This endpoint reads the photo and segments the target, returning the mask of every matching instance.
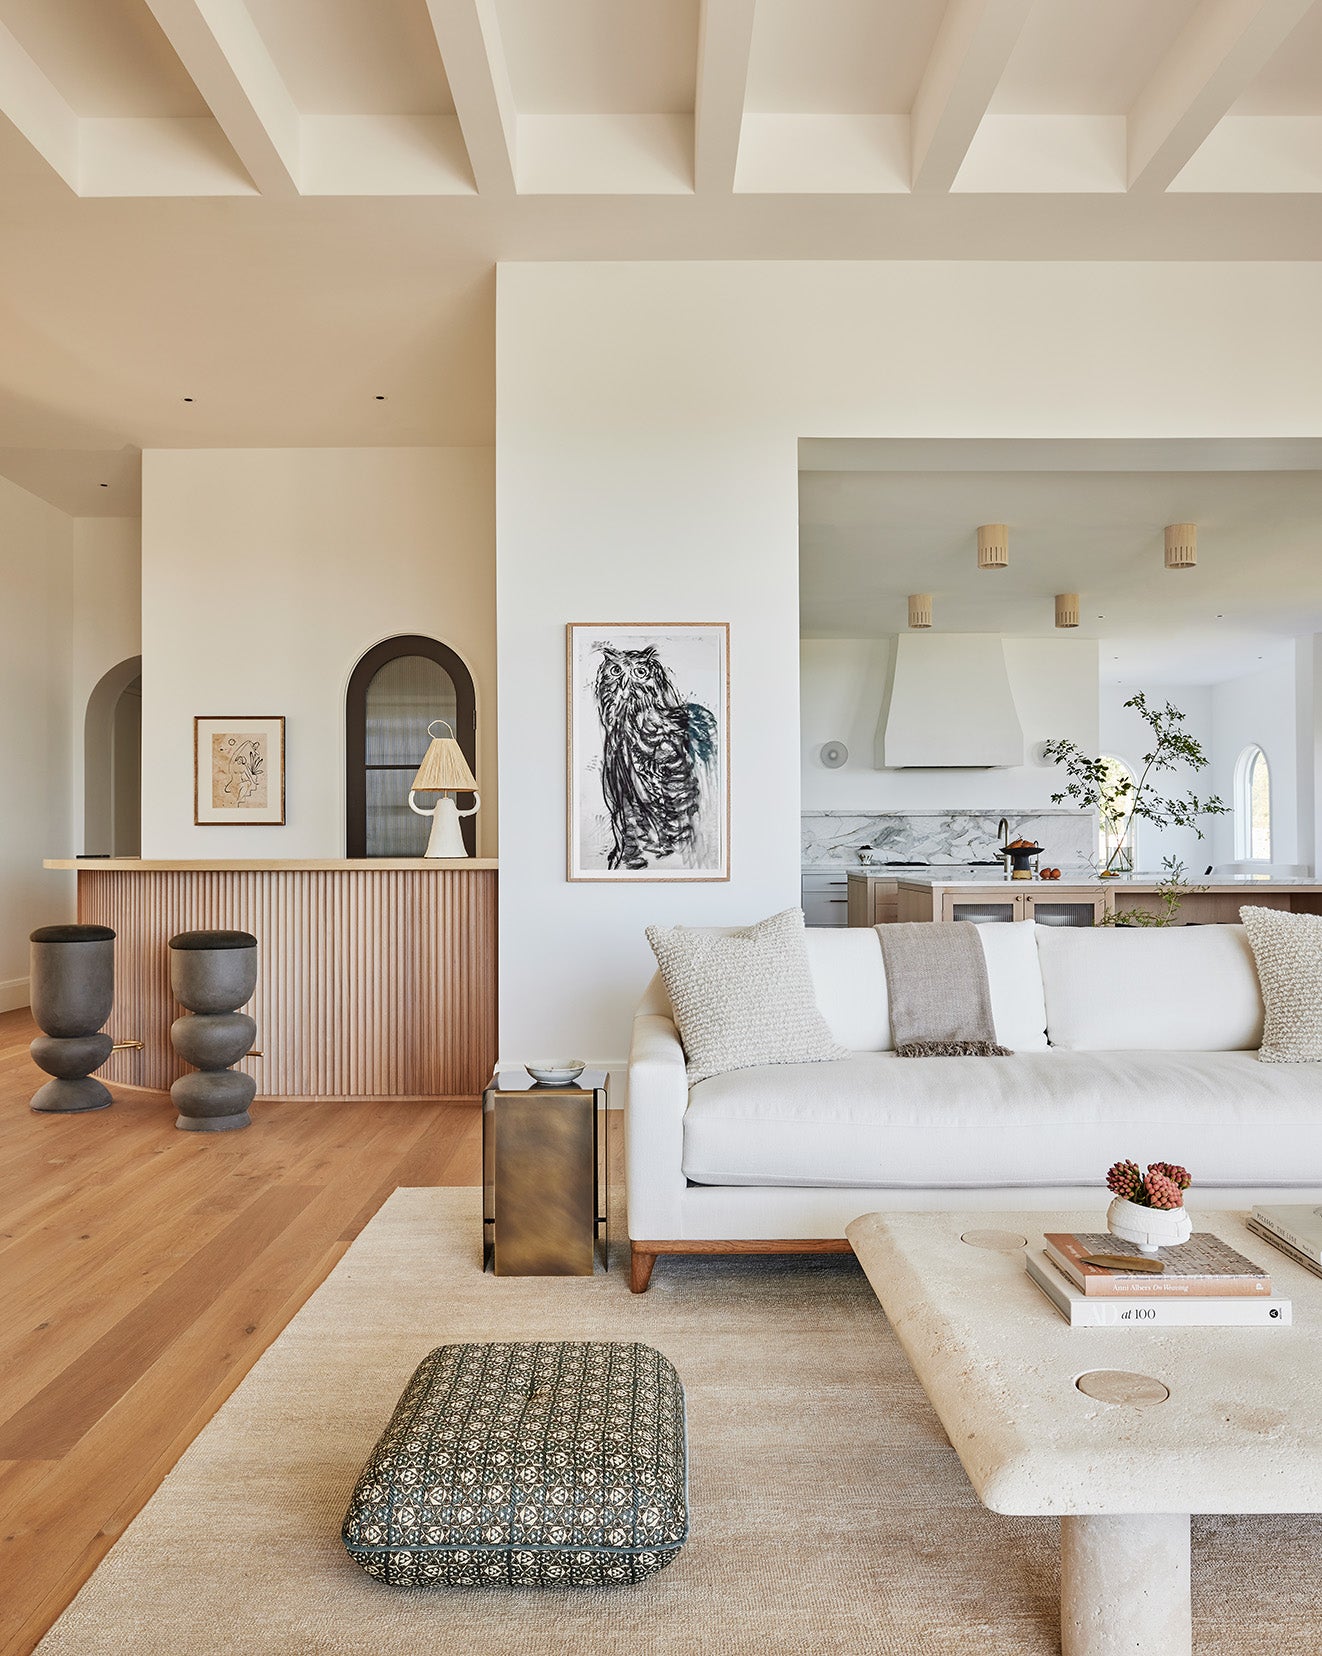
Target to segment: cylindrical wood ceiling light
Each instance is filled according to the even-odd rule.
[[[1165,567],[1169,569],[1188,569],[1197,566],[1197,525],[1193,523],[1178,523],[1165,526]]]
[[[977,565],[979,569],[1002,569],[1008,567],[1008,526],[1004,524],[986,524],[977,527]]]
[[[932,595],[927,593],[908,595],[908,625],[910,629],[930,629],[932,624]]]
[[[1055,628],[1074,628],[1079,625],[1080,615],[1080,601],[1078,593],[1063,593],[1055,595]]]

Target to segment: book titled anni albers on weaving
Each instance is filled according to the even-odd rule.
[[[1156,1257],[1165,1266],[1161,1273],[1125,1271],[1084,1263],[1087,1255],[1140,1255],[1137,1247],[1105,1234],[1049,1233],[1044,1238],[1046,1258],[1078,1289],[1088,1297],[1165,1300],[1177,1298],[1270,1297],[1271,1276],[1211,1233],[1196,1232],[1185,1245],[1160,1249]]]

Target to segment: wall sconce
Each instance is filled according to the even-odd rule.
[[[1179,523],[1165,526],[1164,535],[1165,540],[1164,559],[1166,569],[1189,569],[1197,566],[1197,525],[1193,523]]]
[[[1004,524],[986,524],[977,527],[977,565],[979,569],[1002,569],[1008,567],[1008,526]]]

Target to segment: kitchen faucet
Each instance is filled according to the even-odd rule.
[[[999,822],[997,831],[998,847],[1000,851],[1003,871],[1007,876],[1010,871],[1011,858],[1009,852],[1005,850],[1009,837],[1009,826],[1008,819],[1002,817]]]

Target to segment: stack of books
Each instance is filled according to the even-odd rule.
[[[1322,1277],[1322,1209],[1313,1206],[1297,1205],[1267,1206],[1255,1205],[1247,1222],[1249,1229],[1279,1249],[1314,1274]]]
[[[1287,1326],[1292,1320],[1292,1303],[1273,1294],[1270,1276],[1215,1235],[1197,1232],[1182,1246],[1161,1249],[1155,1257],[1162,1269],[1143,1269],[1148,1259],[1136,1247],[1108,1234],[1051,1233],[1045,1236],[1041,1257],[1027,1255],[1027,1275],[1072,1326],[1186,1327],[1229,1326]],[[1091,1258],[1136,1259],[1133,1269],[1090,1263]]]

